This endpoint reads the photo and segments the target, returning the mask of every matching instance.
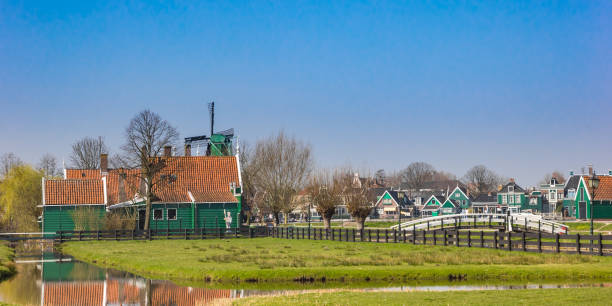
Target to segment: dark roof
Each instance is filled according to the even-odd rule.
[[[382,197],[386,191],[387,192],[388,192],[396,203],[397,203],[403,208],[404,208],[410,205],[413,205],[413,203],[404,192],[400,191],[396,191],[388,189],[380,188],[374,188],[377,189],[383,189],[381,190],[377,190],[378,192],[375,197]],[[374,189],[370,190],[374,192]]]
[[[512,181],[502,187],[502,189],[498,192],[500,193],[504,193],[508,192],[508,186],[514,186],[514,191],[517,192],[524,192],[526,191],[514,182]]]
[[[566,183],[564,189],[564,195],[566,196],[569,189],[573,189],[576,190],[578,186],[580,179],[581,176],[579,175],[574,175],[570,177]]]
[[[474,203],[486,203],[497,202],[497,194],[495,193],[491,193],[491,195],[487,194],[488,193],[484,193],[479,195],[471,201]]]

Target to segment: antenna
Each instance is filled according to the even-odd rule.
[[[210,135],[212,138],[212,136],[214,132],[214,101],[213,101],[209,103],[208,102],[208,106],[210,121]]]

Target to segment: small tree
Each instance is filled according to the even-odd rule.
[[[368,195],[370,188],[369,184],[367,182],[363,183],[360,181],[358,175],[352,176],[349,172],[343,176],[342,182],[343,188],[343,197],[349,213],[355,220],[357,222],[358,230],[363,230],[366,218],[369,216],[373,208],[373,206],[368,199]]]
[[[41,183],[43,175],[38,171],[27,165],[12,167],[0,185],[0,190],[2,190],[0,197],[0,205],[2,209],[2,220],[6,226],[6,230],[29,231],[34,231],[38,230],[37,219],[41,212],[37,206],[41,203],[42,195],[42,188]]]
[[[254,162],[257,170],[254,174],[253,180],[253,184],[262,195],[262,203],[265,210],[272,213],[276,224],[280,224],[279,215],[282,211],[285,216],[285,224],[287,221],[287,216],[294,208],[295,203],[293,199],[298,190],[303,186],[312,168],[312,158],[310,146],[302,143],[294,138],[287,137],[282,131],[278,135],[258,142],[255,149],[254,158]]]
[[[476,196],[479,194],[485,193],[496,190],[496,186],[504,180],[494,172],[483,165],[477,165],[468,170],[465,175],[463,179],[464,183],[470,188],[472,193]]]
[[[98,169],[100,166],[100,155],[104,153],[108,153],[108,149],[102,137],[95,138],[89,137],[85,137],[75,142],[72,146],[72,152],[70,158],[72,163],[76,168],[83,169]]]
[[[311,203],[314,205],[316,210],[322,218],[324,223],[324,227],[328,229],[331,228],[331,219],[335,212],[338,205],[342,203],[342,199],[341,195],[342,191],[341,177],[337,175],[333,176],[324,171],[312,177],[307,188]]]
[[[22,165],[23,163],[20,158],[15,155],[15,154],[11,152],[3,154],[0,158],[0,179],[6,177],[10,171],[10,170],[14,168]]]
[[[38,169],[42,172],[44,176],[48,178],[52,178],[60,175],[60,171],[57,166],[57,159],[52,155],[48,153],[41,157],[41,159],[38,165]]]
[[[172,174],[167,172],[166,168],[167,158],[161,157],[164,147],[173,145],[178,138],[178,133],[175,128],[157,114],[149,110],[145,110],[137,114],[130,122],[125,131],[126,142],[122,147],[124,155],[121,159],[123,164],[128,168],[140,168],[140,173],[136,174],[140,182],[144,183],[144,196],[146,203],[145,220],[144,229],[148,231],[150,224],[151,205],[156,188],[160,188],[171,180]],[[165,175],[160,175],[163,170]]]

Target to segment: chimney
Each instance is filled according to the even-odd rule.
[[[100,169],[102,173],[107,173],[108,171],[108,154],[101,154],[100,157]]]
[[[510,178],[510,182],[513,183],[515,182],[514,178]]]
[[[189,144],[185,144],[185,149],[184,156],[188,157],[191,156],[191,145]]]
[[[589,176],[592,176],[593,174],[593,165],[591,164],[588,165]]]
[[[171,157],[172,155],[172,147],[170,146],[164,146],[163,156],[166,157]]]
[[[570,171],[569,174],[570,177],[574,175],[574,171]]]
[[[612,170],[609,170],[608,175],[612,176]]]

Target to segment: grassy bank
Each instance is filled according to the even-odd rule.
[[[12,276],[15,272],[15,267],[13,262],[14,256],[14,250],[4,243],[0,243],[0,281],[8,277]]]
[[[566,281],[595,279],[612,280],[612,258],[558,254],[538,254],[475,248],[464,248],[402,244],[353,243],[328,241],[289,240],[269,238],[257,239],[205,240],[111,241],[70,242],[63,245],[62,250],[80,260],[149,277],[177,280],[233,282],[278,282],[298,280],[361,281],[456,280],[561,280]]]
[[[366,292],[344,291],[328,293],[314,293],[269,297],[257,297],[234,300],[233,305],[408,305],[530,305],[608,305],[612,297],[612,288],[573,288],[571,289],[526,289],[506,291],[493,290],[475,291],[433,292]]]

